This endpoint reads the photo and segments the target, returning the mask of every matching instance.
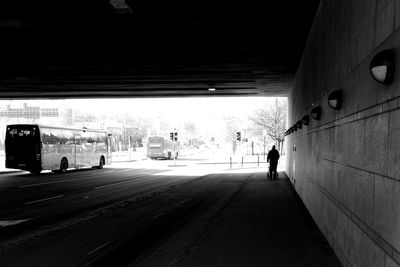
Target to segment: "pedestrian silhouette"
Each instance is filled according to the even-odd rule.
[[[271,163],[270,164],[269,169],[269,178],[272,179],[277,179],[277,169],[278,161],[280,156],[278,151],[275,148],[275,144],[269,152],[267,158],[267,162]]]

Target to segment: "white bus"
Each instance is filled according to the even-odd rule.
[[[111,164],[111,157],[110,136],[104,131],[84,128],[80,129],[58,127],[30,124],[15,124],[7,126],[5,140],[6,168],[20,169],[28,171],[35,174],[39,174],[43,170],[51,170],[55,172],[65,172],[68,168],[93,167],[101,168],[105,165]]]
[[[147,149],[147,156],[151,159],[156,159],[160,158],[165,159],[170,159],[174,157],[177,158],[178,154],[177,145],[175,144],[170,140],[163,137],[155,136],[148,138]]]

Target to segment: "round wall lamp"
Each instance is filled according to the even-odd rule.
[[[340,90],[333,91],[328,97],[328,104],[332,109],[339,110],[341,109],[343,100],[343,95],[342,90],[338,89]]]
[[[394,53],[392,49],[387,49],[382,51],[375,55],[371,61],[370,66],[370,72],[373,78],[377,81],[384,84],[390,84],[393,80],[395,64],[394,63]]]
[[[302,127],[302,120],[298,120],[300,121],[297,121],[296,125],[298,129],[301,129]]]
[[[309,125],[309,115],[306,115],[302,117],[302,124],[306,126]]]
[[[322,111],[322,108],[319,106],[314,107],[311,111],[311,117],[316,120],[320,120]]]

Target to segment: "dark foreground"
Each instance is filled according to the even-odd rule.
[[[255,173],[253,174],[238,174],[225,177],[225,180],[221,180],[221,186],[235,188],[229,197],[220,196],[220,201],[215,201],[172,237],[153,250],[141,259],[131,264],[130,266],[341,266],[338,260],[305,208],[292,189],[288,180],[283,173],[280,173],[281,179],[277,181],[266,180],[264,173]]]
[[[20,176],[21,186],[15,178],[2,183],[10,186],[2,188],[4,194],[15,195],[17,191],[31,194],[45,192],[61,197],[32,203],[31,199],[26,199],[17,206],[15,197],[7,208],[7,200],[2,199],[3,210],[10,214],[22,214],[35,219],[17,226],[0,227],[0,266],[340,266],[339,262],[300,201],[296,196],[284,174],[280,173],[281,179],[276,181],[266,180],[266,174],[251,171],[238,173],[229,172],[196,177],[178,176],[172,177],[150,174],[148,170],[116,170],[70,173],[63,176],[48,177],[61,180],[46,182],[44,175],[33,185],[25,185],[25,176]],[[88,175],[101,177],[97,179],[89,179]]]

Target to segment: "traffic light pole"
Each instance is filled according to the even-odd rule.
[[[178,132],[171,132],[170,134],[170,138],[173,142],[174,150],[174,156],[173,154],[174,161],[174,165],[176,165],[177,150],[178,138]]]
[[[173,143],[174,141],[174,157],[173,155],[174,161],[174,165],[176,165],[176,144],[178,142],[174,140]]]

